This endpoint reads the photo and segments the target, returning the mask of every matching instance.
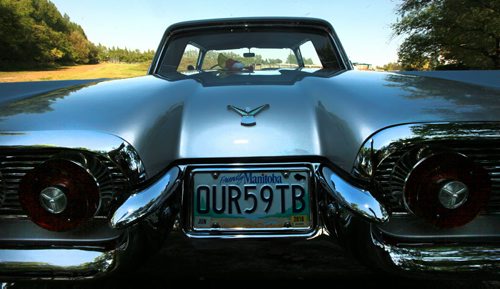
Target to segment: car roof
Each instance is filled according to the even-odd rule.
[[[246,17],[244,18],[227,18],[211,19],[188,21],[176,23],[168,27],[165,33],[165,35],[186,30],[197,29],[208,29],[227,26],[261,26],[272,25],[296,27],[298,28],[303,27],[303,28],[308,27],[322,28],[330,32],[334,32],[330,23],[325,20],[317,18],[301,17]]]
[[[206,50],[218,50],[244,48],[288,48],[292,49],[300,45],[308,40],[305,34],[299,32],[293,31],[293,33],[273,33],[276,31],[272,31],[272,37],[267,37],[262,32],[246,33],[244,37],[236,37],[234,32],[230,34],[229,38],[227,34],[217,34],[203,33],[192,37],[190,43]]]

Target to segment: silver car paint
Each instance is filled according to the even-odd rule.
[[[451,81],[386,73],[372,73],[353,71],[347,71],[327,78],[311,76],[297,81],[291,85],[238,85],[208,86],[191,79],[171,81],[152,76],[123,80],[107,81],[62,89],[46,94],[31,96],[2,103],[0,107],[0,131],[73,130],[97,131],[117,135],[131,144],[138,152],[144,163],[149,176],[153,176],[176,160],[187,159],[240,158],[312,156],[324,156],[343,170],[350,171],[359,148],[370,135],[385,127],[405,123],[447,121],[500,121],[500,91]],[[240,107],[256,107],[268,103],[270,108],[256,116],[257,125],[250,127],[242,126],[238,115],[227,109],[228,104]]]

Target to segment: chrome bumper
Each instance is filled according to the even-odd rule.
[[[384,252],[386,264],[391,272],[395,268],[408,274],[441,274],[441,276],[452,275],[457,278],[466,278],[472,276],[498,279],[500,266],[500,246],[496,245],[452,244],[420,244],[416,243],[408,244],[390,244],[379,240],[372,236],[372,244]]]
[[[15,279],[81,279],[95,277],[111,272],[118,266],[121,252],[127,249],[128,240],[126,244],[118,245],[116,249],[105,251],[77,249],[0,249],[0,280],[4,277]],[[458,246],[428,246],[422,245],[406,246],[383,242],[373,236],[370,232],[364,240],[372,243],[370,250],[378,250],[383,252],[393,269],[398,268],[407,272],[428,272],[485,271],[498,271],[500,263],[500,248],[481,246],[462,247]],[[137,235],[141,235],[148,239],[156,239],[155,230],[171,228],[173,223],[165,223],[165,217],[169,211],[166,205],[182,183],[183,167],[173,167],[147,187],[132,194],[115,212],[110,221],[112,228],[138,228],[145,224],[154,225],[146,230],[133,233]],[[322,186],[325,197],[329,196],[337,206],[351,215],[374,224],[380,224],[388,220],[389,215],[382,205],[368,192],[346,181],[331,169],[316,164],[316,178]],[[329,228],[322,222],[318,222],[317,233],[311,237],[302,239],[332,240],[340,231]],[[234,243],[238,250],[245,242],[259,246],[263,244],[249,240],[235,240],[239,243]],[[337,218],[340,216],[323,212],[328,208],[322,207],[318,213],[325,218]],[[177,231],[184,237],[178,239],[187,239],[185,233]],[[371,230],[369,226],[362,229],[366,231]],[[351,222],[345,222],[346,227]]]
[[[2,236],[7,245],[0,244],[0,281],[21,280],[69,280],[95,278],[109,274],[120,266],[120,259],[129,258],[128,263],[135,261],[130,256],[141,255],[143,251],[147,251],[151,244],[161,244],[165,236],[165,231],[168,225],[163,223],[156,224],[163,227],[152,230],[147,224],[136,224],[151,215],[160,210],[164,203],[175,190],[180,180],[180,169],[174,167],[154,183],[147,187],[132,194],[115,212],[110,222],[114,230],[128,227],[132,229],[123,231],[123,236],[109,249],[104,249],[107,245],[99,246],[80,244],[82,240],[94,241],[90,235],[81,240],[84,235],[80,234],[66,236],[65,232],[60,235],[55,234],[44,235],[44,230],[37,227],[31,228],[43,242],[37,244],[36,239],[29,236],[24,236],[21,231],[16,231],[10,226],[7,236]],[[144,245],[144,239],[155,239]],[[18,248],[12,245],[17,243],[21,244]],[[74,241],[70,238],[77,238],[79,242]],[[103,243],[107,240],[105,235]],[[14,217],[13,222],[18,221]],[[145,249],[141,247],[149,247]]]
[[[425,273],[476,273],[498,275],[500,267],[500,248],[492,246],[440,245],[435,245],[431,246],[427,245],[390,245],[378,242],[374,243],[387,252],[392,263],[398,268],[404,271],[412,273],[418,272]]]
[[[364,246],[374,254],[378,255],[387,270],[392,271],[397,270],[409,275],[420,275],[431,274],[438,276],[458,278],[479,277],[487,279],[498,279],[500,270],[500,250],[499,235],[495,229],[500,218],[494,215],[477,217],[474,221],[460,228],[442,229],[438,231],[430,225],[412,216],[400,216],[392,218],[389,223],[382,225],[369,224],[367,237],[370,246]],[[390,223],[396,221],[394,225]]]
[[[52,232],[41,228],[25,217],[19,216],[7,217],[3,216],[0,220],[0,281],[24,279],[22,280],[39,279],[49,280],[54,279],[83,279],[101,276],[111,272],[122,262],[123,253],[131,249],[134,242],[130,237],[131,230],[114,230],[108,227],[107,220],[100,218],[93,219],[85,226],[71,231],[61,232]]]
[[[174,167],[169,170],[156,181],[145,188],[135,192],[115,211],[110,221],[110,225],[114,228],[125,228],[138,222],[162,206],[174,193],[182,181],[183,169],[178,167]],[[320,181],[324,188],[340,206],[349,210],[356,215],[372,222],[384,222],[388,220],[389,216],[383,205],[378,202],[369,192],[347,182],[332,170],[327,167],[323,167],[321,171],[316,171],[316,178]],[[314,165],[319,168],[319,164]]]
[[[42,279],[46,280],[63,279],[83,279],[97,277],[110,272],[116,267],[118,249],[106,252],[90,250],[76,249],[0,249],[0,280],[4,279],[8,279],[12,280],[17,278],[24,279]]]

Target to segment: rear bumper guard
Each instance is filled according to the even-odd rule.
[[[176,190],[181,181],[181,170],[177,167],[173,167],[152,184],[145,188],[134,192],[114,213],[110,221],[111,227],[118,229],[125,228],[138,222],[161,207],[165,202]]]
[[[372,196],[370,192],[349,183],[342,178],[328,167],[322,167],[320,179],[323,185],[323,186],[333,199],[341,206],[347,209],[355,215],[371,222],[381,223],[388,221],[389,215],[387,211],[381,203]]]

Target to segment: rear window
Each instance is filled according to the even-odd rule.
[[[168,42],[158,70],[158,74],[168,74],[174,72],[191,74],[212,71],[231,71],[253,73],[271,70],[297,70],[313,72],[320,69],[333,70],[338,70],[342,69],[337,52],[328,34],[324,31],[315,29],[305,30],[282,28],[234,28],[206,31],[190,31],[172,38]]]
[[[241,48],[239,49],[217,50],[208,50],[204,58],[201,67],[202,70],[222,69],[226,68],[219,65],[218,60],[219,55],[223,55],[230,59],[232,59],[241,63],[246,67],[254,66],[254,70],[264,70],[280,68],[297,68],[298,66],[297,59],[293,51],[288,48]]]

